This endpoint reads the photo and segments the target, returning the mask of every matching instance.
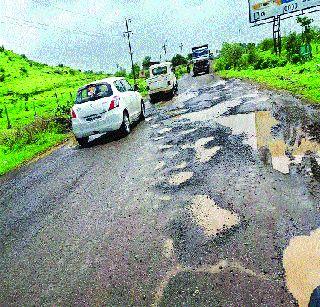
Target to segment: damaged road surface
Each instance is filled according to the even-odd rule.
[[[274,93],[237,80],[223,81],[206,75],[193,78],[186,76],[179,81],[180,93],[171,100],[148,106],[146,122],[134,128],[132,134],[122,139],[112,136],[102,136],[92,141],[88,149],[80,149],[68,145],[39,161],[0,179],[1,222],[0,227],[0,305],[87,305],[132,306],[308,306],[310,301],[316,302],[320,284],[320,119],[319,112],[288,95]]]

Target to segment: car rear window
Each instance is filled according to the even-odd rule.
[[[166,74],[167,72],[167,67],[165,66],[161,67],[157,67],[152,70],[152,74],[155,76],[157,75]]]
[[[112,89],[109,83],[102,83],[100,84],[95,84],[89,85],[84,88],[80,89],[77,94],[77,97],[75,103],[78,104],[84,103],[89,101],[93,101],[104,97],[109,97],[113,95]]]

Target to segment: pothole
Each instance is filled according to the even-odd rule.
[[[181,173],[174,174],[169,180],[169,184],[174,186],[178,186],[182,184],[183,183],[187,182],[189,180],[193,177],[193,172],[179,172]]]
[[[200,139],[195,142],[196,158],[198,160],[202,163],[205,163],[209,161],[221,148],[220,146],[215,146],[211,148],[205,148],[205,145],[215,139],[212,137],[207,137],[209,138],[204,138]]]
[[[163,161],[158,161],[158,162],[155,168],[156,172],[158,170],[160,170],[165,166],[165,162]]]
[[[194,145],[190,144],[185,144],[181,145],[181,149],[185,150],[188,149],[195,149],[196,153],[195,158],[202,163],[205,163],[210,161],[210,160],[221,148],[220,146],[216,146],[209,148],[205,148],[205,145],[214,140],[214,137],[209,137],[207,138],[202,138],[196,141]]]
[[[193,217],[196,222],[204,231],[205,235],[210,236],[216,236],[220,231],[228,229],[240,223],[240,219],[238,215],[228,210],[222,209],[221,207],[217,206],[215,202],[206,195],[198,195],[194,197],[192,204],[189,209]]]
[[[173,241],[172,239],[168,239],[164,242],[163,249],[163,254],[165,258],[169,259],[173,257],[174,253],[174,248]]]
[[[288,247],[285,249],[283,257],[283,264],[285,271],[286,282],[289,290],[296,299],[301,307],[307,307],[309,304],[310,298],[313,292],[320,284],[320,228],[319,228],[308,236],[298,236],[291,239]]]
[[[187,167],[187,163],[188,162],[184,161],[183,162],[179,164],[174,167],[176,169],[183,169]]]
[[[165,132],[169,132],[173,129],[171,128],[164,128],[160,130],[159,129],[158,134],[162,135],[161,134],[167,133]]]

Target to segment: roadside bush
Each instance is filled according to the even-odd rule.
[[[245,52],[245,47],[242,45],[238,43],[224,43],[221,50],[220,55],[223,59],[224,58],[227,64],[227,66],[235,68],[239,66],[240,60],[242,56]]]
[[[183,56],[179,54],[176,54],[172,59],[171,61],[174,67],[176,67],[180,65],[184,65],[188,63],[188,60]]]
[[[57,118],[46,118],[48,119],[37,118],[34,122],[26,126],[20,127],[13,129],[4,130],[0,135],[0,145],[4,145],[6,147],[10,150],[18,149],[35,142],[40,137],[42,133],[50,131],[58,133],[64,133],[68,130],[70,125],[67,119],[60,120]]]
[[[126,75],[126,70],[120,70],[115,73],[115,77],[126,77],[127,73]]]
[[[0,82],[4,82],[5,78],[6,77],[2,74],[0,74]]]
[[[258,44],[258,48],[262,50],[263,51],[265,51],[272,50],[274,47],[273,39],[267,38],[262,41],[262,42]]]
[[[286,41],[285,47],[287,52],[287,58],[290,62],[294,63],[298,63],[301,59],[300,54],[300,50],[302,43],[302,41],[301,36],[294,32],[287,36]]]
[[[4,46],[2,46],[4,45],[0,46],[0,52],[4,52],[5,50]]]
[[[229,67],[226,60],[224,59],[226,58],[221,57],[217,59],[216,59],[214,63],[214,70],[217,71],[227,70],[230,69],[230,65]]]

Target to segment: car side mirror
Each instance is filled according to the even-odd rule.
[[[136,83],[134,86],[134,91],[139,91],[139,87]]]

